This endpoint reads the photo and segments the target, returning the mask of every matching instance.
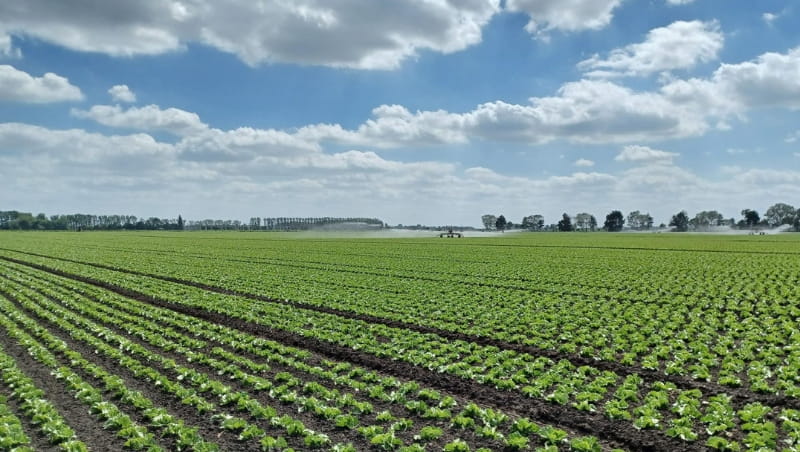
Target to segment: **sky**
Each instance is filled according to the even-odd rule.
[[[712,210],[737,219],[745,207],[762,212],[777,202],[800,206],[800,3],[788,0],[241,0],[7,0],[0,7],[0,209],[52,214],[82,213],[247,220],[251,217],[351,216],[380,218],[391,224],[480,225],[481,214],[502,214],[517,224],[525,215],[542,214],[552,224],[564,213],[589,212],[602,221],[611,210],[650,212],[656,223],[668,223],[674,212]]]

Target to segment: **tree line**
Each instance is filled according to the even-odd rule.
[[[71,230],[75,231],[90,230],[234,230],[297,231],[318,228],[380,228],[385,226],[383,221],[377,218],[341,217],[252,217],[248,224],[238,220],[205,219],[185,221],[180,214],[176,219],[164,219],[155,217],[141,218],[130,215],[108,215],[74,214],[48,216],[42,212],[34,216],[31,212],[9,211],[0,211],[0,230]]]
[[[0,230],[7,230],[183,230],[186,224],[180,215],[175,219],[163,219],[155,217],[145,218],[140,218],[130,215],[106,215],[76,214],[56,215],[48,216],[43,213],[34,215],[30,212],[9,211],[0,211]]]
[[[383,228],[385,225],[382,220],[375,218],[351,217],[269,217],[262,218],[257,217],[251,217],[249,224],[249,230],[284,231],[293,231],[342,227],[369,228]]]
[[[607,214],[601,228],[594,215],[584,212],[571,216],[565,212],[556,223],[546,224],[544,215],[536,214],[523,217],[519,224],[507,220],[503,215],[484,214],[481,218],[484,229],[502,231],[508,230],[551,231],[567,232],[571,231],[590,232],[601,230],[612,232],[618,232],[624,229],[641,231],[652,230],[655,226],[653,217],[648,213],[644,213],[637,210],[629,212],[627,216],[617,209]],[[726,218],[716,210],[698,212],[692,217],[684,210],[673,215],[668,225],[663,223],[656,227],[663,229],[669,227],[676,232],[699,231],[712,231],[721,227],[757,230],[784,226],[786,230],[800,231],[800,210],[789,204],[779,202],[769,207],[762,217],[755,209],[742,209],[740,219]]]

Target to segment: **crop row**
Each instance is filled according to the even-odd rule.
[[[376,445],[399,446],[395,431],[410,429],[414,421],[395,416],[388,410],[377,413],[374,425],[359,427],[361,415],[370,414],[372,407],[369,402],[359,402],[353,394],[330,389],[316,382],[301,384],[297,376],[285,371],[276,374],[269,380],[250,373],[265,370],[266,366],[216,347],[212,350],[213,358],[199,351],[208,348],[203,340],[187,337],[163,323],[186,329],[191,319],[172,319],[167,323],[165,316],[169,311],[154,312],[154,307],[135,316],[121,312],[124,305],[130,313],[137,305],[117,299],[114,307],[108,306],[114,297],[102,293],[103,305],[50,283],[35,280],[22,273],[5,283],[14,289],[19,303],[52,323],[62,325],[64,331],[80,331],[75,336],[116,360],[121,360],[122,351],[145,358],[147,362],[160,362],[162,368],[170,368],[173,379],[197,387],[199,391],[216,394],[220,403],[264,414],[263,409],[242,391],[234,392],[223,388],[221,383],[193,368],[180,366],[173,359],[154,354],[146,348],[80,316],[77,312],[118,328],[125,328],[129,335],[171,354],[183,356],[186,362],[200,363],[237,382],[251,391],[262,392],[284,405],[296,406],[298,411],[308,411],[338,427],[358,431]],[[512,422],[507,415],[468,404],[457,415],[451,414],[457,403],[450,397],[442,397],[437,391],[421,389],[413,383],[399,384],[396,380],[383,378],[380,384],[369,385],[354,378],[346,377],[316,367],[317,375],[327,374],[341,386],[348,384],[382,402],[388,397],[407,412],[429,422],[439,420],[448,430],[459,431],[466,427],[474,427],[475,436],[504,441],[507,447],[522,449],[527,447],[530,435],[545,448],[561,444],[570,444],[573,450],[595,450],[600,444],[590,438],[578,438],[568,441],[566,432],[520,419]],[[226,332],[226,343],[244,344],[244,337],[211,325],[207,330],[194,319],[194,335],[218,338]],[[443,435],[442,428],[433,424],[420,427],[411,438],[422,442],[434,440]],[[152,378],[156,385],[168,388],[171,383],[146,371],[139,371],[144,378]],[[237,418],[217,415],[226,425],[234,429]],[[284,365],[288,359],[278,354],[267,356]],[[351,367],[340,364],[327,363],[341,371]],[[300,357],[308,354],[290,352],[285,355]],[[454,447],[461,442],[455,440],[443,445]],[[57,306],[53,300],[59,300],[68,310]],[[199,408],[213,410],[210,405],[200,404]],[[417,398],[410,397],[409,390],[417,391]],[[358,369],[350,369],[350,375],[359,375]],[[108,345],[99,340],[91,341],[93,336],[101,337]],[[239,422],[242,434],[248,428]],[[345,407],[351,408],[350,412],[342,412]],[[264,348],[250,346],[257,351]],[[387,428],[380,424],[391,423]]]
[[[305,258],[294,248],[277,248],[267,257],[241,257],[217,248],[213,251],[218,258],[171,253],[139,253],[132,261],[127,253],[105,253],[93,249],[92,260],[146,272],[170,275],[249,293],[269,294],[273,298],[293,300],[452,331],[458,331],[621,364],[716,383],[734,388],[742,387],[758,393],[800,397],[800,347],[794,321],[800,314],[796,284],[785,284],[786,274],[769,274],[762,278],[743,278],[734,274],[740,267],[731,265],[739,255],[720,254],[689,256],[700,265],[716,269],[712,274],[695,274],[697,281],[688,281],[684,267],[660,268],[660,280],[651,282],[640,270],[636,275],[644,280],[633,287],[627,280],[630,266],[644,267],[642,260],[625,254],[625,261],[613,261],[614,276],[567,255],[559,257],[569,272],[550,271],[525,278],[519,274],[524,265],[488,267],[484,264],[463,264],[466,275],[477,265],[478,276],[426,276],[431,269],[442,272],[451,267],[448,261],[424,260],[421,267],[417,258],[400,259],[396,267],[370,268],[371,259],[357,265],[348,259],[321,261],[317,250]],[[757,259],[773,262],[787,257],[776,255]],[[71,250],[67,255],[77,258],[87,257]],[[763,287],[742,287],[738,284],[755,284]]]
[[[724,395],[703,394],[696,390],[682,391],[670,384],[657,382],[646,387],[633,376],[623,380],[610,373],[597,371],[586,366],[577,368],[564,361],[560,362],[464,343],[450,343],[436,339],[433,335],[421,335],[378,325],[370,325],[313,312],[302,312],[220,295],[206,293],[197,289],[93,268],[95,276],[144,291],[153,296],[170,299],[178,303],[187,302],[211,311],[218,311],[256,323],[268,322],[270,326],[294,330],[317,338],[335,341],[388,358],[405,360],[442,372],[450,373],[508,389],[520,391],[530,397],[544,399],[556,404],[572,406],[577,411],[602,411],[605,416],[633,423],[637,428],[661,430],[666,434],[690,442],[702,439],[710,446],[729,447],[720,442],[732,437],[741,438],[746,445],[755,444],[755,435],[742,427],[745,423],[740,420],[752,407],[735,408]],[[791,416],[766,406],[765,424],[780,419],[785,427],[775,433],[775,439],[787,444],[791,441]]]

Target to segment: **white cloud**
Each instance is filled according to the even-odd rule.
[[[304,127],[298,130],[297,135],[306,139],[316,141],[332,140],[358,146],[366,146],[386,148],[390,147],[464,143],[468,141],[464,128],[462,116],[444,111],[427,111],[412,113],[401,105],[382,105],[372,110],[373,118],[368,120],[355,130],[347,130],[336,124],[319,124]]]
[[[251,66],[267,62],[282,62],[368,69],[391,69],[423,50],[447,53],[462,50],[481,41],[482,28],[499,9],[499,0],[472,0],[456,2],[413,0],[398,2],[359,0],[340,2],[266,0],[255,2],[247,0],[194,0],[190,2],[174,0],[144,0],[132,2],[97,2],[77,5],[45,0],[27,0],[24,9],[5,2],[0,3],[1,32],[38,38],[78,51],[100,52],[117,56],[156,54],[184,49],[186,43],[198,42],[235,55]]]
[[[713,190],[712,184],[686,169],[671,164],[666,160],[656,160],[654,164],[648,164],[631,168],[623,172],[617,187],[620,191],[632,194],[658,192],[662,194],[670,193],[677,194],[676,198],[681,199],[685,190]]]
[[[294,136],[288,133],[271,129],[266,130],[243,127],[232,130],[224,131],[217,129],[209,129],[193,135],[184,137],[176,146],[182,159],[198,161],[248,161],[258,157],[271,156],[277,156],[283,158],[292,158],[306,156],[320,152],[320,148],[317,144]]]
[[[683,5],[692,3],[696,0],[666,0],[667,4],[672,5]]]
[[[126,110],[117,105],[94,105],[87,111],[74,109],[70,112],[75,117],[90,119],[107,126],[126,129],[134,129],[148,132],[165,131],[182,138],[175,146],[181,157],[188,160],[209,161],[244,161],[260,155],[280,155],[289,156],[320,151],[320,147],[315,141],[287,132],[271,129],[257,129],[245,127],[225,131],[209,127],[197,114],[176,108],[161,109],[158,105],[150,105],[142,107],[131,107]]]
[[[155,105],[150,105],[142,107],[134,107],[124,110],[118,105],[94,105],[88,111],[72,109],[73,116],[90,119],[104,125],[112,127],[136,129],[146,131],[166,131],[181,136],[192,135],[208,129],[207,125],[202,122],[197,114],[175,108],[162,109]]]
[[[540,34],[556,29],[566,31],[574,31],[603,28],[609,24],[613,17],[613,10],[621,4],[623,0],[507,0],[506,7],[511,12],[524,12],[530,16],[530,20],[525,29],[532,34]]]
[[[11,36],[0,32],[0,58],[21,58],[21,51],[17,48],[13,47]]]
[[[121,102],[130,103],[136,102],[136,96],[134,92],[130,90],[128,86],[123,84],[124,85],[116,85],[109,89],[108,92],[111,96],[113,101]]]
[[[789,8],[787,8],[777,13],[768,12],[762,13],[762,19],[768,26],[772,26],[776,20],[781,18],[789,12]]]
[[[83,96],[79,88],[70,84],[68,79],[53,73],[46,73],[40,77],[34,77],[9,65],[0,65],[0,101],[12,101],[32,103],[44,103],[81,100]]]
[[[800,48],[796,48],[784,53],[765,53],[753,60],[736,64],[722,64],[709,79],[696,78],[672,81],[662,87],[661,92],[670,103],[703,114],[707,117],[725,118],[730,116],[743,117],[748,110],[760,108],[779,108],[800,109]]]
[[[501,101],[488,102],[462,113],[441,110],[412,112],[402,105],[381,105],[372,110],[372,117],[354,129],[346,129],[338,124],[317,124],[305,126],[293,131],[254,131],[248,135],[261,135],[291,148],[314,149],[328,142],[367,148],[399,148],[458,145],[480,141],[519,143],[537,145],[559,140],[574,143],[614,143],[649,142],[702,135],[712,128],[731,128],[728,121],[731,117],[742,118],[750,109],[762,107],[800,108],[800,50],[796,49],[785,54],[769,53],[747,62],[721,65],[709,79],[670,79],[658,91],[638,92],[609,80],[589,79],[566,83],[552,96],[531,98],[527,104],[513,104]],[[200,137],[209,128],[196,114],[173,108],[165,110],[153,105],[125,110],[118,106],[93,106],[89,111],[74,111],[74,115],[92,119],[106,125],[147,131],[160,130],[202,141],[207,156],[230,157],[229,142],[230,132],[217,131]]]
[[[800,138],[800,130],[797,131],[787,136],[784,140],[787,143],[792,143],[797,142]]]
[[[583,158],[580,158],[574,162],[574,165],[580,167],[591,167],[595,165],[595,162],[591,160]]]
[[[638,145],[629,145],[624,147],[620,153],[615,158],[616,161],[625,162],[630,162],[650,164],[671,163],[679,154],[650,148],[650,147]]]
[[[650,141],[703,134],[708,127],[703,118],[703,112],[673,104],[659,93],[641,93],[604,80],[582,80],[564,84],[554,96],[534,98],[527,105],[511,104],[499,101],[485,103],[466,113],[453,113],[441,110],[412,113],[400,106],[382,106],[373,110],[373,117],[355,130],[346,130],[338,125],[323,124],[304,127],[297,132],[298,136],[315,141],[329,140],[357,146],[393,147],[444,144],[458,144],[478,140],[540,144],[560,139],[578,143],[610,143],[636,141]]]
[[[0,123],[0,155],[6,158],[30,159],[44,159],[65,173],[56,179],[67,179],[75,167],[85,166],[86,171],[98,171],[105,174],[122,174],[133,177],[137,176],[143,168],[152,169],[157,168],[174,157],[175,153],[171,145],[158,142],[147,134],[137,134],[122,136],[116,135],[108,136],[96,133],[90,133],[80,129],[57,130],[21,123]],[[32,166],[26,163],[17,166],[17,168]]]
[[[800,185],[800,171],[763,169],[748,169],[735,176],[734,180],[740,183],[752,186],[779,185],[789,185],[796,186]]]
[[[718,53],[723,47],[724,37],[717,22],[685,21],[677,21],[665,27],[655,28],[648,33],[645,41],[614,50],[604,59],[597,55],[579,63],[579,69],[589,71],[587,75],[594,77],[632,76],[644,76],[659,72],[690,68],[699,63],[711,61],[717,58]]]
[[[617,173],[581,172],[543,176],[509,176],[487,167],[461,168],[456,164],[432,161],[401,162],[387,159],[373,152],[353,150],[328,154],[320,149],[293,149],[275,132],[237,129],[229,131],[209,130],[213,142],[222,145],[234,158],[187,159],[186,153],[206,144],[184,139],[175,144],[163,143],[146,134],[105,135],[77,129],[57,130],[20,123],[0,124],[0,175],[7,189],[0,192],[0,204],[36,206],[36,210],[54,213],[81,211],[176,217],[179,212],[186,218],[246,218],[256,215],[287,216],[330,215],[378,216],[391,222],[441,224],[477,224],[487,205],[515,222],[532,213],[544,213],[547,222],[555,222],[562,212],[589,211],[599,217],[613,209],[650,211],[659,223],[681,209],[694,212],[712,207],[734,217],[743,206],[766,206],[783,199],[800,196],[800,172],[788,170],[744,169],[731,167],[720,181],[709,180],[671,163],[675,154],[643,147],[624,149],[625,159],[639,163],[660,162],[629,167]],[[641,199],[648,199],[648,206],[641,206]]]
[[[776,14],[767,12],[762,14],[762,18],[767,24],[771,25],[773,21],[780,17]]]

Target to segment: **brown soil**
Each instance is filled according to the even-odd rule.
[[[51,402],[68,425],[75,431],[77,438],[87,444],[92,451],[107,451],[111,452],[123,450],[124,440],[110,431],[102,428],[102,423],[88,414],[89,407],[73,397],[63,383],[50,374],[50,369],[35,360],[30,356],[25,348],[19,345],[6,334],[0,334],[0,341],[6,353],[14,359],[19,369],[32,379],[36,387],[44,391],[46,399]],[[45,437],[39,433],[36,427],[26,423],[26,417],[20,412],[19,417],[34,443],[34,450],[60,450],[49,445]]]
[[[536,356],[543,356],[557,361],[566,359],[576,366],[588,366],[601,370],[611,371],[622,377],[632,374],[638,374],[647,382],[661,381],[674,383],[679,389],[699,389],[705,394],[725,393],[732,397],[732,402],[737,409],[749,403],[758,402],[767,405],[800,409],[800,399],[777,395],[755,393],[746,389],[720,385],[712,382],[699,381],[685,376],[671,375],[637,366],[624,365],[618,362],[597,360],[574,353],[569,353],[499,340],[493,338],[440,329],[363,314],[306,303],[272,298],[260,295],[231,290],[194,281],[130,270],[104,265],[31,253],[20,253],[96,267],[104,269],[156,279],[197,288],[220,294],[238,296],[253,300],[288,305],[296,308],[309,310],[396,328],[405,329],[426,334],[433,334],[447,339],[464,341],[486,346],[494,346],[504,350],[511,350]],[[63,272],[44,266],[4,256],[0,256],[4,260],[35,268],[75,279],[84,277]]]
[[[184,420],[187,426],[197,426],[202,437],[208,441],[218,444],[223,451],[246,451],[251,449],[236,440],[234,435],[222,430],[207,416],[196,412],[194,408],[180,403],[171,396],[155,389],[150,383],[140,380],[127,369],[120,365],[115,361],[101,354],[96,354],[93,347],[76,340],[60,331],[58,327],[36,316],[36,314],[27,310],[8,294],[2,294],[27,315],[40,321],[40,325],[46,328],[54,336],[64,341],[71,349],[79,352],[85,359],[122,378],[129,389],[139,391],[153,402],[155,406],[164,407],[171,415]],[[72,368],[78,375],[103,393],[104,397],[111,400],[112,394],[104,392],[103,383],[79,368]],[[147,426],[149,422],[133,408],[121,403],[117,400],[112,400],[122,410],[141,425]],[[89,445],[92,451],[95,444],[94,440],[86,440],[80,433],[78,437]],[[121,444],[109,449],[98,449],[119,451],[124,449]],[[81,417],[87,419],[94,420],[86,415],[88,408],[84,408]],[[63,358],[56,356],[62,365],[70,365]],[[62,414],[65,418],[70,420],[70,426],[72,417]],[[169,450],[171,442],[166,441],[166,446]],[[157,431],[153,431],[154,435],[159,436]],[[98,422],[97,429],[102,426]],[[96,444],[107,444],[100,442]]]
[[[36,451],[49,452],[55,452],[60,450],[58,446],[50,444],[44,434],[40,432],[36,425],[33,425],[20,407],[20,402],[11,395],[11,391],[7,387],[0,384],[0,395],[6,396],[6,406],[16,415],[19,420],[23,430],[30,440],[29,447]],[[3,343],[4,348],[8,347]]]
[[[400,418],[410,418],[415,425],[407,431],[397,432],[396,436],[407,444],[413,443],[413,434],[417,432],[420,426],[429,425],[441,428],[444,433],[439,439],[427,443],[427,447],[437,450],[457,437],[466,441],[475,448],[486,447],[492,450],[501,450],[503,446],[502,442],[481,437],[472,430],[453,431],[447,421],[434,421],[411,414],[400,405],[367,397],[364,393],[354,392],[349,387],[294,368],[276,363],[270,363],[270,369],[259,376],[270,378],[280,372],[288,372],[296,376],[304,382],[316,382],[329,388],[339,387],[341,391],[349,393],[358,400],[370,402],[374,409],[372,415],[363,415],[362,419],[366,421],[374,417],[374,415],[385,410]],[[297,411],[296,406],[292,405],[285,406],[263,393],[252,393],[250,388],[236,380],[224,381],[236,390],[250,393],[263,404],[271,406],[277,410],[279,415],[288,414],[314,430],[328,434],[333,443],[351,443],[359,450],[366,450],[371,447],[368,441],[358,434],[344,430],[334,429],[330,422],[323,421],[309,413]],[[153,352],[174,360],[182,365],[205,373],[212,376],[216,374],[217,370],[205,365],[188,361],[184,355],[159,349],[118,327],[105,323],[106,327],[129,340]],[[444,393],[443,396],[452,395],[463,407],[470,401],[459,395]],[[228,351],[241,356],[247,355],[221,344],[220,346]],[[176,376],[174,371],[162,368],[158,369],[166,375]],[[99,303],[103,302],[87,294],[79,295]],[[261,357],[251,355],[247,357],[256,361],[264,361]],[[34,290],[54,302],[59,302],[34,288]],[[543,445],[537,438],[531,438],[532,444]],[[324,358],[315,355],[317,365]],[[280,430],[269,434],[280,435]],[[612,449],[613,445],[606,448]]]
[[[630,450],[649,451],[704,450],[701,446],[666,437],[658,431],[638,430],[628,422],[612,421],[599,414],[586,413],[571,408],[524,397],[520,394],[500,390],[454,376],[438,373],[403,362],[380,358],[360,351],[229,317],[223,315],[162,300],[125,288],[90,278],[61,271],[11,258],[2,257],[6,260],[100,287],[130,298],[186,314],[280,342],[287,345],[310,350],[331,358],[352,363],[403,378],[411,379],[432,387],[456,394],[484,405],[518,413],[540,422],[561,426],[577,432],[615,442]]]

